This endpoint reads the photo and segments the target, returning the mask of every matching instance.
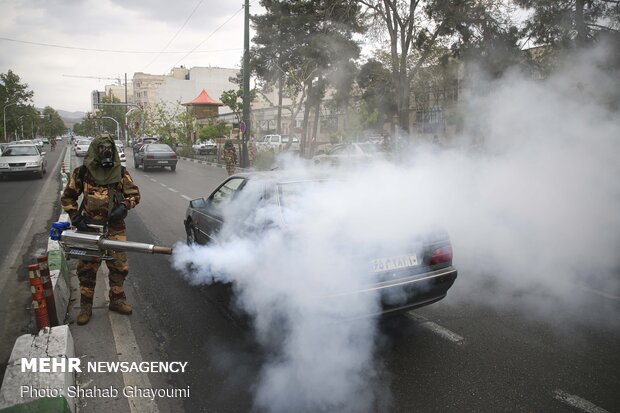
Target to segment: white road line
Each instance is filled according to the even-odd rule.
[[[190,201],[194,198],[191,198],[185,195],[181,195],[181,197],[189,201]]]
[[[459,335],[429,320],[423,317],[418,315],[411,312],[404,313],[409,318],[419,323],[423,327],[441,336],[441,337],[453,342],[456,344],[461,345],[465,343],[465,339]]]
[[[584,399],[574,395],[568,393],[558,389],[553,392],[554,398],[569,405],[578,409],[584,412],[591,413],[609,413],[607,410],[603,409]]]
[[[161,186],[167,188],[167,185],[163,183],[160,183]]]
[[[129,317],[108,311],[109,317],[119,361],[133,362],[140,363],[143,359],[133,331],[130,324]],[[157,405],[155,401],[148,398],[131,397],[127,399],[131,413],[159,413]],[[139,388],[148,389],[152,388],[150,381],[146,373],[122,373],[125,386],[134,386]],[[106,283],[106,289],[105,296],[108,297],[109,287],[109,282],[107,268],[104,270]]]
[[[579,288],[590,292],[603,297],[618,301],[620,301],[620,297],[615,295],[609,294],[589,287],[581,285],[579,285]]]
[[[154,178],[149,178],[151,181],[156,183],[158,181],[154,179],[152,179]]]
[[[176,189],[169,187],[166,188],[169,190],[169,191],[177,193],[178,191]]]

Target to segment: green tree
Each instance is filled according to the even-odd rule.
[[[392,98],[395,94],[394,85],[391,79],[391,74],[389,69],[382,63],[375,59],[371,59],[362,66],[357,77],[357,83],[361,93],[360,97],[364,104],[357,109],[362,116],[362,129],[370,128],[378,132],[382,130],[384,123],[389,122],[397,112],[396,102]]]
[[[42,120],[40,124],[40,131],[45,137],[52,138],[63,134],[66,130],[66,126],[57,111],[50,106],[46,106],[43,111],[43,115]]]
[[[3,119],[3,126],[6,125],[7,135],[12,131],[17,131],[23,121],[20,117],[26,115],[34,109],[26,109],[31,103],[34,92],[28,89],[28,85],[21,83],[20,77],[11,70],[7,70],[9,72],[0,74],[0,103],[2,106],[3,116],[6,112],[6,119]],[[3,136],[3,141],[9,141],[8,136]]]
[[[96,127],[97,129],[96,121],[92,113],[88,112],[82,119],[82,120],[74,125],[73,128],[74,135],[81,136],[94,136],[96,133]]]
[[[506,11],[500,6],[504,3],[500,0],[430,0],[422,2],[418,0],[358,0],[359,4],[363,5],[367,22],[377,40],[386,39],[386,45],[389,52],[388,59],[395,95],[395,101],[397,109],[397,124],[403,131],[409,131],[409,119],[411,92],[411,85],[423,68],[438,63],[432,59],[438,57],[438,51],[452,49],[457,51],[465,45],[469,45],[484,34],[483,26],[490,21],[503,22]]]
[[[355,2],[343,0],[322,1],[262,0],[261,5],[267,10],[263,16],[254,18],[255,28],[257,34],[253,40],[256,46],[253,50],[253,67],[264,91],[277,84],[279,93],[277,107],[281,108],[283,95],[291,99],[291,122],[296,116],[303,105],[304,117],[302,129],[302,153],[306,147],[308,138],[316,138],[321,103],[328,85],[332,82],[333,86],[351,87],[352,82],[336,78],[335,73],[345,68],[359,56],[359,46],[352,40],[353,34],[361,31],[358,16],[359,9]],[[309,122],[311,110],[315,113],[311,137],[309,135]],[[347,90],[340,95],[341,102],[345,101],[350,94]]]
[[[121,139],[122,137],[122,131],[125,119],[125,115],[126,111],[125,106],[118,105],[120,106],[113,105],[121,103],[119,98],[108,96],[104,96],[101,100],[102,105],[99,106],[97,112],[97,116],[100,120],[100,127],[101,131],[116,135],[117,131],[117,122],[119,127],[119,133],[121,136],[117,136],[116,139]],[[116,122],[115,122],[106,118],[113,118]]]
[[[527,35],[539,44],[567,47],[574,45],[581,47],[585,46],[602,38],[612,38],[618,44],[620,33],[620,2],[616,0],[557,0],[553,1],[541,0],[514,0],[516,4],[531,12],[531,17],[527,20],[526,29]]]
[[[198,136],[200,140],[212,139],[214,140],[223,136],[228,136],[230,132],[230,128],[225,122],[214,119],[209,119],[207,124],[199,125],[198,130]]]

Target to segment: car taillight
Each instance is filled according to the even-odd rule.
[[[176,153],[175,155],[174,153],[171,157],[171,159],[177,159]]]
[[[154,159],[154,155],[146,155],[146,159]]]
[[[452,245],[445,245],[434,250],[430,260],[431,265],[448,262],[452,261],[453,255]]]

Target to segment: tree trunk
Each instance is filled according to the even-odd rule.
[[[300,154],[303,158],[306,152],[307,141],[308,129],[308,124],[310,109],[310,103],[308,98],[304,103],[304,115],[302,125],[302,135],[300,145]],[[305,87],[308,91],[308,96],[310,96],[310,87],[311,87],[310,83],[306,82]]]
[[[321,99],[317,99],[316,103],[314,123],[311,143],[309,147],[308,156],[312,156],[315,150],[317,143],[318,133],[318,129],[319,125],[320,115]]]
[[[587,38],[587,34],[583,11],[584,11],[584,0],[576,0],[575,5],[575,25],[577,32],[577,46],[582,47],[586,44]]]
[[[277,134],[281,134],[282,130],[282,110],[283,94],[283,90],[284,76],[281,72],[280,75],[278,79],[278,98],[277,119],[276,132]]]

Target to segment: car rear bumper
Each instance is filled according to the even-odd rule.
[[[165,167],[174,166],[177,164],[177,160],[150,160],[144,159],[143,164],[146,167]]]
[[[457,270],[452,266],[437,270],[383,281],[368,287],[342,293],[332,294],[320,297],[329,301],[338,300],[337,306],[352,307],[357,307],[358,300],[367,300],[371,304],[380,299],[380,305],[376,310],[363,314],[349,314],[344,318],[354,318],[381,315],[390,315],[397,314],[434,303],[444,298],[457,277]],[[347,306],[349,299],[352,304]]]

